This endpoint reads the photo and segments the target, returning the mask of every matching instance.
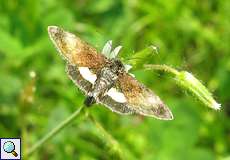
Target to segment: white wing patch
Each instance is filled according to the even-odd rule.
[[[79,69],[78,67],[79,71],[83,78],[93,84],[94,84],[97,78],[96,74],[94,74],[90,71],[88,67],[79,67]]]
[[[111,98],[117,102],[122,103],[128,102],[127,101],[125,97],[124,94],[118,91],[116,90],[118,89],[112,88],[106,93],[106,94],[111,97]]]
[[[126,98],[125,98],[124,94],[116,90],[118,89],[114,88],[111,88],[107,93],[106,91],[106,95],[110,96],[112,99],[116,101],[116,102],[123,103],[127,102]],[[78,67],[79,71],[83,78],[93,84],[94,84],[97,78],[96,74],[94,74],[90,71],[88,67],[79,67],[79,69]]]

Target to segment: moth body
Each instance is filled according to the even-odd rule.
[[[120,60],[116,59],[113,59],[104,66],[99,72],[96,77],[98,77],[97,78],[94,84],[93,83],[92,89],[88,94],[88,96],[85,101],[85,105],[89,106],[101,100],[106,93],[115,85],[118,79],[119,75],[125,71],[125,69],[123,65]]]

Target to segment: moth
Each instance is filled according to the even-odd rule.
[[[102,104],[114,112],[125,115],[134,114],[138,114],[152,117],[163,120],[172,120],[173,116],[170,110],[157,95],[143,84],[136,80],[133,75],[128,72],[131,67],[130,65],[124,65],[117,57],[119,51],[123,47],[119,46],[112,50],[112,41],[108,41],[105,45],[101,53],[99,52],[93,47],[72,33],[65,31],[61,28],[56,26],[48,26],[48,33],[51,40],[63,59],[66,61],[66,71],[69,77],[75,84],[86,96],[84,103],[86,106],[90,106],[95,103]]]

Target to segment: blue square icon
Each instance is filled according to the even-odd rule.
[[[21,139],[19,138],[0,138],[1,153],[0,154],[0,160],[20,160],[21,158]]]

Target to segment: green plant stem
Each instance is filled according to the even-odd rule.
[[[46,142],[53,137],[63,129],[67,126],[73,122],[73,121],[79,114],[83,108],[85,106],[82,106],[78,109],[71,115],[63,121],[57,126],[47,134],[33,146],[31,148],[27,153],[26,156],[28,156],[35,152],[37,150]]]
[[[212,95],[204,85],[196,78],[190,73],[186,71],[179,71],[169,66],[165,65],[159,65],[147,64],[149,65],[144,65],[144,68],[147,70],[157,70],[165,72],[170,74],[173,75],[173,79],[174,79],[177,85],[184,89],[189,91],[192,95],[205,105],[213,109],[218,110],[220,109],[221,105],[222,104],[217,103],[212,96]]]
[[[144,65],[144,68],[147,70],[156,70],[166,72],[171,74],[175,76],[179,74],[179,72],[175,69],[169,66],[162,64],[164,65],[157,65],[147,64],[149,65]]]
[[[125,159],[120,144],[114,139],[112,135],[107,132],[103,127],[93,116],[89,114],[88,116],[91,121],[92,122],[93,122],[96,127],[98,130],[98,131],[102,137],[101,137],[105,142],[108,149],[109,147],[110,152],[117,157],[115,158],[118,159]]]
[[[28,148],[28,139],[25,137],[28,137],[27,124],[26,117],[28,113],[28,112],[25,111],[24,108],[25,110],[25,105],[21,105],[20,108],[20,116],[19,121],[20,119],[21,134],[21,138],[23,143],[22,144],[22,149],[23,153],[21,154],[25,155],[26,152]],[[22,159],[27,160],[27,156],[22,157],[24,158]]]

